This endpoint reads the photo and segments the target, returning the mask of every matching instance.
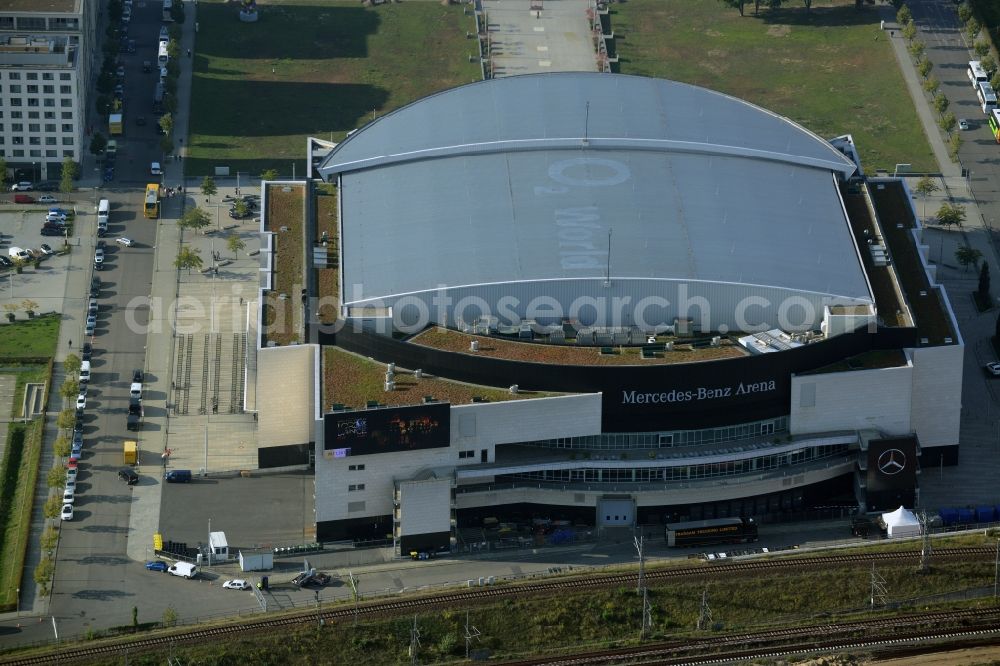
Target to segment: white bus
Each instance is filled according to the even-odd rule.
[[[986,72],[982,66],[980,61],[969,61],[968,65],[967,74],[973,88],[978,88],[979,83],[985,83],[990,82]]]
[[[168,64],[169,58],[167,46],[167,42],[159,42],[158,55],[158,64],[160,67],[164,67]]]
[[[992,109],[997,109],[997,97],[995,92],[989,83],[979,83],[977,90],[977,94],[982,110],[986,115],[990,115]]]

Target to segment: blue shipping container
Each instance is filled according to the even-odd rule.
[[[976,509],[977,522],[986,523],[994,521],[994,510],[992,506],[981,506]]]
[[[975,515],[972,509],[969,509],[958,509],[958,520],[959,524],[971,524],[975,522]]]
[[[958,511],[955,509],[945,508],[938,511],[944,526],[950,526],[958,523]]]

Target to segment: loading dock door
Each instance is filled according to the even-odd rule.
[[[630,499],[599,499],[597,509],[598,517],[598,525],[605,526],[632,526],[634,522],[634,500]]]

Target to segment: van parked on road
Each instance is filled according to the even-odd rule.
[[[19,247],[13,246],[8,249],[8,255],[11,259],[15,259],[25,261],[29,260],[31,256],[27,251]]]
[[[79,383],[83,384],[90,381],[91,373],[91,361],[82,361],[79,376]]]
[[[165,478],[166,482],[171,483],[187,483],[192,481],[192,472],[189,470],[171,470],[166,473]]]
[[[173,575],[190,579],[195,577],[198,573],[197,566],[193,564],[185,562],[177,562],[169,567],[167,571]]]
[[[103,221],[106,226],[109,218],[110,208],[110,203],[108,199],[101,199],[98,204],[97,215],[99,225]]]

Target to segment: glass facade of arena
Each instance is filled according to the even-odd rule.
[[[526,445],[565,449],[612,450],[685,447],[734,442],[778,435],[787,435],[789,417],[783,416],[764,420],[731,426],[693,430],[684,430],[644,433],[604,433],[600,435],[525,442]]]

